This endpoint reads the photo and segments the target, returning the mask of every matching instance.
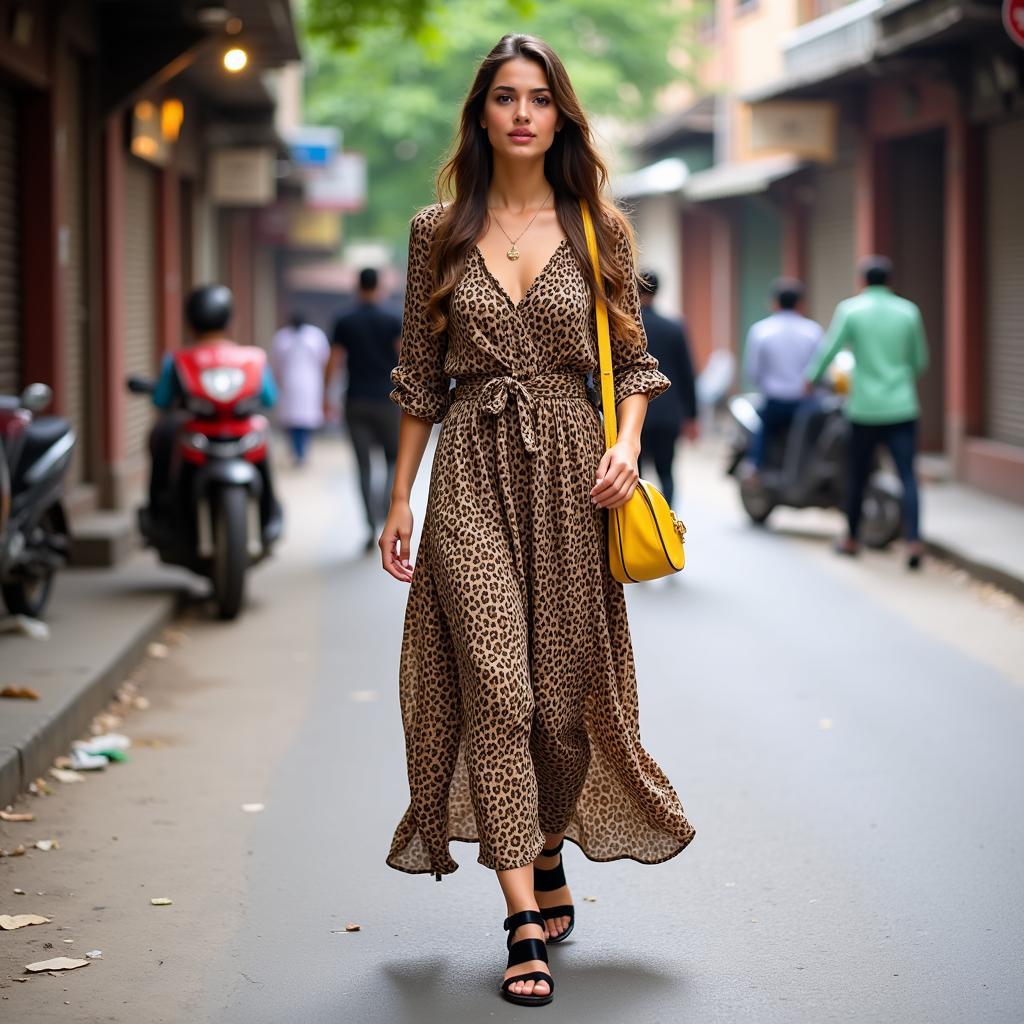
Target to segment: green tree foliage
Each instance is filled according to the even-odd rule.
[[[432,200],[435,175],[449,147],[462,102],[478,62],[507,31],[524,31],[543,37],[558,51],[585,106],[592,115],[608,115],[619,119],[644,118],[652,112],[652,99],[658,90],[681,75],[666,57],[671,45],[685,39],[686,17],[671,0],[646,0],[642,3],[619,0],[567,0],[534,4],[519,0],[454,0],[441,4],[410,0],[387,0],[372,7],[358,0],[306,0],[305,15],[307,68],[306,111],[308,121],[341,128],[346,149],[365,153],[368,164],[369,193],[366,211],[347,220],[347,235],[373,236],[401,243],[412,211]],[[352,19],[370,10],[356,33]]]

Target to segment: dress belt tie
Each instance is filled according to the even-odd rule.
[[[497,418],[504,412],[510,399],[515,402],[520,432],[525,450],[531,455],[537,451],[536,428],[533,403],[527,388],[515,377],[497,377],[486,381],[481,390],[480,398],[483,409]]]

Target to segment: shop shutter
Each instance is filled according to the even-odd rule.
[[[69,475],[69,483],[78,483],[87,477],[90,434],[88,340],[88,292],[85,261],[86,181],[82,92],[80,65],[70,57],[63,88],[62,103],[66,116],[66,157],[63,168],[62,182],[65,237],[61,241],[65,261],[62,297],[62,314],[64,334],[65,414],[75,429],[77,441]]]
[[[20,295],[21,263],[20,250],[18,185],[17,106],[13,93],[0,84],[0,394],[15,394],[21,386]]]
[[[988,134],[987,165],[987,226],[986,279],[987,294],[986,343],[984,363],[986,432],[991,439],[1024,447],[1024,208],[1020,197],[1021,175],[1024,165],[1024,119],[990,127]]]
[[[124,241],[123,250],[125,351],[124,356],[125,374],[154,378],[157,368],[156,318],[157,314],[156,275],[156,191],[155,172],[147,165],[132,157],[126,157],[124,187]],[[151,403],[137,396],[127,402],[125,421],[126,441],[126,454],[130,459],[146,452],[148,433],[153,418]]]
[[[834,167],[822,168],[817,171],[813,181],[814,196],[808,225],[807,282],[809,316],[827,328],[838,302],[852,295],[855,281],[856,251],[854,213],[854,170],[852,165],[841,164]]]

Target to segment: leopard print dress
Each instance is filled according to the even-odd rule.
[[[432,286],[427,256],[442,207],[432,206],[418,213],[412,222],[400,364],[393,372],[393,399],[406,413],[443,424],[434,457],[427,508],[408,600],[401,656],[400,693],[411,800],[394,836],[387,864],[404,872],[442,875],[456,870],[449,841],[479,842],[479,863],[499,871],[530,864],[544,847],[544,833],[564,832],[595,862],[629,858],[645,863],[666,861],[687,846],[694,834],[669,779],[640,744],[634,663],[622,587],[609,574],[605,514],[589,497],[604,448],[599,418],[583,381],[596,366],[597,347],[591,296],[568,241],[563,241],[517,305],[490,273],[478,248],[471,250],[451,302],[447,336],[430,335],[423,312]],[[641,391],[654,398],[669,386],[644,343],[628,345],[612,337],[616,400]],[[633,265],[629,240],[622,234],[616,255]],[[630,305],[641,325],[635,287]]]

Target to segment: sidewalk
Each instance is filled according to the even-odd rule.
[[[49,639],[35,639],[19,634],[0,634],[0,688],[8,685],[28,687],[39,693],[40,700],[0,699],[0,807],[5,806],[35,778],[45,774],[54,757],[69,751],[71,742],[87,730],[93,715],[102,710],[150,642],[175,613],[186,592],[187,576],[157,564],[152,552],[138,554],[114,570],[70,569],[59,573],[46,619],[50,632]]]

